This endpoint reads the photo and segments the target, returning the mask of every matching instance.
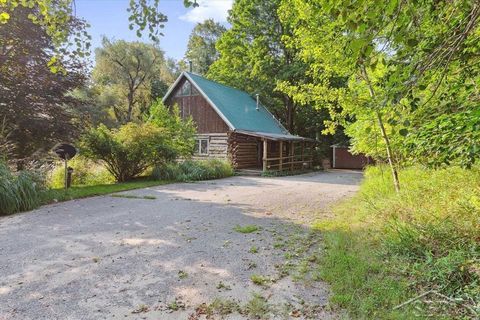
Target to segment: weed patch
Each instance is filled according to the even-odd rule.
[[[188,273],[182,270],[180,270],[179,269],[178,274],[179,279],[184,279],[188,278]]]
[[[253,283],[260,286],[266,286],[271,283],[271,279],[268,277],[256,274],[252,274],[250,278]]]
[[[176,297],[173,301],[169,302],[166,306],[167,310],[176,311],[181,310],[185,310],[185,304],[180,298]]]
[[[227,284],[223,283],[225,282],[220,281],[217,285],[216,288],[219,290],[231,290],[231,287]]]
[[[260,229],[262,228],[256,225],[247,225],[243,226],[237,225],[232,229],[237,232],[246,234],[247,233],[251,233],[262,230]]]
[[[243,308],[243,313],[253,318],[258,319],[266,319],[271,310],[271,308],[268,303],[267,299],[258,293],[253,293],[251,299],[247,302]]]

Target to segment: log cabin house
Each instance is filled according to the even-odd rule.
[[[249,169],[271,171],[297,170],[312,166],[312,150],[315,144],[314,140],[290,134],[283,126],[260,102],[258,96],[254,97],[245,92],[207,79],[191,72],[183,72],[167,92],[163,99],[163,103],[169,107],[178,105],[182,118],[192,117],[197,127],[196,144],[194,158],[209,158],[228,159],[235,169]]]

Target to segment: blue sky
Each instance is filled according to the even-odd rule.
[[[165,25],[164,36],[160,38],[160,47],[165,51],[167,56],[178,60],[183,58],[190,33],[197,22],[201,22],[208,18],[212,18],[216,21],[226,24],[227,11],[231,8],[233,0],[201,0],[197,2],[201,5],[197,8],[185,8],[183,4],[183,0],[160,0],[159,10],[167,15],[169,20]],[[83,18],[88,21],[91,26],[88,31],[92,37],[92,44],[93,48],[100,46],[102,37],[104,35],[110,38],[134,41],[139,40],[134,31],[129,30],[128,25],[128,0],[76,0],[76,16]],[[149,42],[148,37],[143,37],[142,41]]]

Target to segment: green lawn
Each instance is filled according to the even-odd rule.
[[[42,205],[58,201],[66,201],[75,199],[108,194],[135,189],[143,188],[167,184],[170,181],[160,181],[141,179],[122,183],[88,186],[78,186],[70,188],[67,192],[63,189],[50,189],[44,192],[41,196],[41,201]]]

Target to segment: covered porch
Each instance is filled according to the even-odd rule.
[[[229,145],[230,155],[232,163],[235,169],[281,172],[284,171],[297,171],[312,168],[313,162],[313,153],[316,142],[315,140],[288,134],[276,134],[259,132],[241,131],[235,131],[230,134]]]

